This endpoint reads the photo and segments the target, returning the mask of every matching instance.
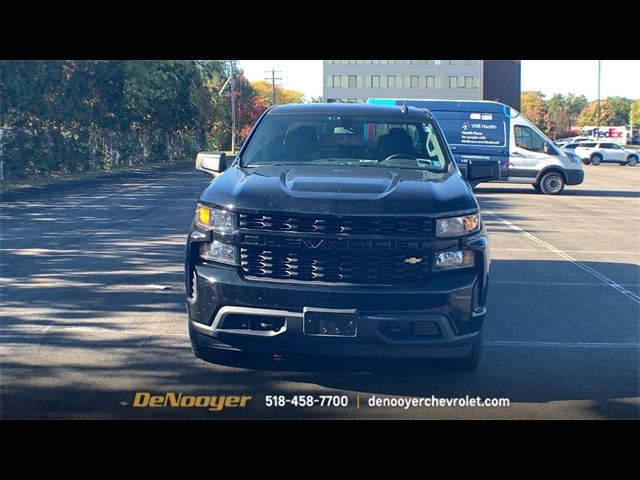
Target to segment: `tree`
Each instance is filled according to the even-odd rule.
[[[298,103],[303,103],[304,99],[304,94],[299,91],[288,89],[279,86],[275,86],[276,100],[275,104]],[[265,80],[258,80],[260,81],[251,82],[251,85],[257,94],[265,105],[273,105],[273,87],[271,83]]]
[[[598,101],[593,101],[586,106],[582,111],[577,122],[581,126],[598,126]],[[612,125],[616,125],[616,114],[614,109],[607,100],[602,100],[600,103],[600,108],[599,123],[601,126]]]
[[[617,97],[608,97],[606,100],[611,107],[613,108],[615,115],[614,125],[624,125],[626,126],[629,122],[629,116],[632,106],[633,100],[627,98],[621,97],[615,96]]]
[[[633,126],[633,128],[640,129],[640,99],[638,99],[633,102],[631,110],[630,119],[631,122]]]
[[[576,95],[570,92],[565,98],[565,104],[567,111],[569,119],[569,131],[573,125],[575,125],[578,121],[580,114],[588,102],[587,98],[583,95]]]
[[[572,127],[576,122],[582,110],[588,102],[584,95],[577,96],[571,92],[565,96],[556,92],[547,102],[548,110],[552,115],[556,124],[556,134],[559,136],[564,136],[570,132]]]
[[[548,107],[543,94],[539,91],[524,91],[521,95],[521,113],[529,120],[548,135],[553,136],[553,131],[555,127],[552,114],[549,112]]]
[[[565,136],[570,128],[569,117],[567,111],[568,109],[566,96],[556,93],[548,100],[547,105],[549,112],[553,119],[555,125],[555,129],[553,132],[555,136]]]

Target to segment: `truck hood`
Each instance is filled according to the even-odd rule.
[[[347,166],[268,166],[252,168],[231,167],[214,179],[201,195],[199,201],[239,211],[266,211],[271,212],[349,215],[423,215],[440,217],[477,210],[478,205],[467,184],[455,169],[443,174],[417,170],[377,167]]]

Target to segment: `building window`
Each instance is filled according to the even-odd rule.
[[[449,88],[453,89],[458,88],[457,79],[459,78],[456,76],[449,76]]]
[[[371,88],[380,88],[380,76],[378,75],[375,75],[371,76]]]
[[[371,60],[371,64],[380,64],[380,60]]]
[[[428,62],[425,60],[410,60],[410,63],[413,65],[424,65]]]
[[[396,80],[395,76],[391,75],[390,75],[388,76],[387,77],[387,88],[396,88]]]
[[[465,63],[467,65],[478,65],[478,60],[466,60]],[[468,88],[470,88],[469,86]]]
[[[465,79],[465,88],[469,89],[473,88],[473,77],[471,76],[466,76]]]
[[[435,76],[427,76],[426,79],[426,88],[436,88],[435,85]]]
[[[341,86],[341,76],[339,75],[333,75],[332,78],[333,78],[332,87],[335,88],[340,88]]]
[[[348,78],[348,88],[357,88],[357,76],[355,75],[349,75]]]
[[[474,77],[473,82],[473,87],[474,89],[478,89],[479,87],[479,79],[478,77]]]
[[[458,60],[447,60],[447,64],[452,65],[458,65],[462,64],[462,61]]]
[[[388,62],[388,64],[393,65],[395,65],[397,61],[395,60],[389,60],[385,62]]]
[[[410,78],[410,88],[419,88],[419,76],[415,75],[411,75]]]
[[[357,60],[348,60],[348,64],[357,64]]]

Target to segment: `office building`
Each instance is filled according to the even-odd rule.
[[[520,62],[511,60],[500,61],[466,60],[324,60],[323,65],[323,97],[328,102],[363,102],[370,98],[413,98],[467,100],[498,100],[519,110],[520,104]]]

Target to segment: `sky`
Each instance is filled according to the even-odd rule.
[[[554,93],[566,94],[570,92],[584,95],[590,100],[597,99],[597,78],[598,62],[594,60],[522,60],[522,90],[539,90],[549,97]],[[244,69],[246,77],[251,81],[261,80],[271,76],[270,69],[281,71],[275,75],[282,78],[279,83],[286,88],[302,91],[307,98],[322,96],[322,60],[239,60],[239,66]],[[620,96],[635,99],[640,98],[640,60],[603,60],[601,64],[601,97]]]

